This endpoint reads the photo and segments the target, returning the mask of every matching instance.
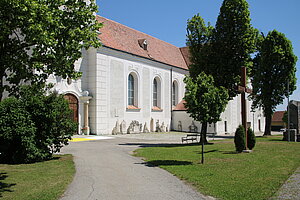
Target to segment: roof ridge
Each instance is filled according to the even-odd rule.
[[[122,24],[121,23],[105,17],[101,16],[97,14],[96,16],[101,18],[105,18],[105,19],[114,23],[116,23],[127,28],[131,29],[131,30],[139,32],[145,35],[150,37],[161,41],[162,42],[166,43],[175,47],[179,49],[183,47],[179,47],[178,47],[170,43],[158,38],[148,34],[139,30],[137,30],[133,28],[126,25]],[[139,38],[142,39],[144,38]]]
[[[155,37],[138,30],[132,28],[102,16],[96,14],[96,20],[104,24],[103,28],[99,30],[101,34],[98,36],[104,45],[111,48],[129,53],[143,57],[173,66],[175,66],[188,71],[188,67],[185,58],[180,48],[174,45]],[[137,42],[141,39],[145,39],[149,41],[148,48],[142,50],[141,45]]]

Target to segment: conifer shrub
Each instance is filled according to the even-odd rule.
[[[241,151],[245,150],[246,146],[245,141],[245,130],[243,126],[242,125],[238,125],[240,126],[236,129],[234,139],[235,147],[237,152],[243,152]]]
[[[247,144],[249,149],[252,150],[255,146],[256,142],[256,138],[254,133],[252,129],[249,127],[247,133]]]

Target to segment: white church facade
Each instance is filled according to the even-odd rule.
[[[186,112],[182,102],[185,91],[184,77],[188,72],[188,53],[186,48],[179,48],[163,41],[103,17],[97,16],[98,20],[104,24],[99,38],[104,46],[97,49],[91,48],[82,52],[82,58],[75,63],[75,69],[83,73],[79,80],[66,80],[59,77],[50,76],[48,82],[54,83],[54,89],[60,94],[64,94],[68,100],[73,111],[73,119],[79,123],[79,133],[100,135],[105,134],[120,134],[174,130],[181,131],[190,131],[191,127],[197,126],[199,132],[202,125],[190,118]],[[233,133],[241,121],[240,95],[229,102],[220,122],[210,125],[208,131],[222,135],[228,133]],[[248,121],[256,132],[261,131],[265,121],[262,111],[249,112],[251,104],[248,100]]]

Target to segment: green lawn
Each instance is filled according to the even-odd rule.
[[[136,155],[144,157],[148,164],[158,166],[185,180],[195,186],[201,193],[224,199],[232,200],[234,199],[253,200],[266,199],[274,195],[280,187],[287,179],[300,165],[300,143],[282,142],[282,136],[274,136],[266,138],[257,138],[257,143],[253,153],[247,153],[235,154],[233,140],[214,141],[214,145],[205,145],[205,165],[199,164],[201,157],[201,145],[174,145],[162,147],[149,147],[136,150]]]
[[[72,155],[63,155],[59,156],[56,156],[53,160],[42,162],[30,164],[8,165],[6,164],[0,164],[0,199],[15,200],[53,200],[57,199],[62,195],[66,188],[68,184],[72,181],[75,170]]]

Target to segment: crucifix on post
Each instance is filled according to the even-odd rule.
[[[246,98],[246,93],[251,93],[252,91],[252,90],[246,87],[247,83],[246,74],[246,67],[242,67],[241,70],[241,85],[238,86],[238,90],[241,94],[241,107],[242,113],[241,111],[242,120],[242,124],[245,130],[246,145],[246,149],[248,148],[247,137],[248,137],[247,130],[247,115]]]

